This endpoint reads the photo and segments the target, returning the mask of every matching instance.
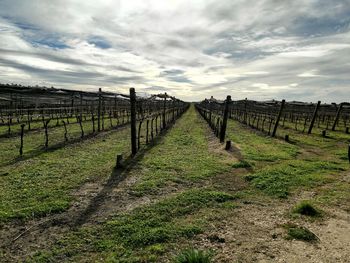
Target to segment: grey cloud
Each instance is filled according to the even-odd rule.
[[[50,81],[59,86],[64,85],[70,87],[80,84],[91,86],[109,85],[113,87],[123,85],[143,88],[149,84],[149,90],[175,91],[191,101],[211,94],[223,97],[231,92],[234,97],[279,98],[306,100],[317,99],[318,95],[334,100],[343,100],[350,85],[349,71],[350,51],[345,45],[350,43],[350,0],[325,1],[321,0],[309,1],[300,0],[292,1],[268,0],[261,1],[225,0],[220,1],[206,0],[196,5],[189,5],[187,0],[177,1],[173,4],[150,5],[143,1],[108,1],[97,5],[92,1],[77,2],[69,0],[51,1],[32,1],[2,0],[0,4],[0,23],[12,24],[1,31],[0,40],[6,42],[7,49],[13,42],[14,50],[0,49],[1,66],[4,70],[0,80],[6,80],[7,70],[13,70],[20,81],[28,80],[28,74],[34,79]],[[30,58],[60,63],[58,70],[37,69],[29,62]],[[298,75],[315,70],[319,76],[311,77],[298,77]],[[268,85],[269,89],[260,88],[258,84]],[[263,71],[270,74],[248,74]],[[297,82],[299,86],[288,86]],[[64,65],[68,70],[60,70]]]
[[[192,81],[185,76],[185,72],[184,70],[176,69],[172,69],[170,70],[165,70],[160,73],[160,76],[165,77],[171,81],[177,82],[192,83]]]

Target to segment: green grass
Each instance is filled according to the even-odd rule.
[[[302,201],[295,206],[292,211],[294,213],[311,217],[319,217],[322,215],[321,211],[308,201]]]
[[[224,171],[230,169],[230,165],[222,158],[218,155],[210,152],[208,146],[208,142],[205,131],[207,128],[203,120],[199,118],[193,106],[187,113],[179,120],[160,143],[150,150],[133,170],[132,173],[143,179],[132,187],[133,193],[138,196],[149,194],[157,194],[170,185],[187,185],[204,179]]]
[[[287,224],[283,226],[287,229],[287,239],[292,239],[304,241],[309,242],[313,242],[318,241],[318,237],[313,233],[311,231],[304,227],[300,227],[296,225],[292,224]]]
[[[191,248],[193,249],[187,249],[183,251],[175,258],[174,263],[208,263],[212,262],[212,253],[199,250],[195,249]]]
[[[217,207],[231,201],[234,197],[223,192],[212,191],[208,189],[192,189],[187,191],[166,199],[154,204],[134,209],[130,214],[123,214],[119,215],[99,226],[89,227],[84,227],[78,231],[71,233],[63,239],[58,242],[50,252],[47,251],[37,252],[31,261],[35,262],[44,255],[46,259],[55,260],[65,257],[73,261],[79,261],[88,256],[91,262],[96,257],[103,261],[114,262],[157,262],[157,259],[169,248],[171,243],[178,241],[182,238],[187,239],[203,231],[208,223],[202,218],[195,218],[202,208]]]
[[[242,160],[237,163],[235,163],[231,166],[234,168],[251,168],[252,166],[250,163],[244,160]]]
[[[110,175],[115,164],[116,155],[119,153],[128,153],[130,148],[128,139],[129,133],[129,129],[124,129],[87,141],[69,146],[50,152],[46,152],[36,157],[17,163],[0,168],[0,187],[2,190],[0,193],[0,221],[15,218],[25,218],[41,216],[51,213],[63,211],[68,208],[72,199],[70,193],[85,181],[92,180],[99,177],[106,178]]]
[[[245,160],[249,162],[255,162],[253,161],[264,162],[273,162],[279,160],[285,160],[290,159],[296,157],[298,153],[298,149],[295,145],[289,144],[283,141],[266,136],[256,132],[237,122],[230,119],[228,123],[227,137],[235,144],[240,148]]]
[[[262,168],[262,169],[256,172],[245,177],[252,183],[254,187],[261,190],[267,194],[276,197],[285,198],[289,195],[291,190],[297,188],[304,187],[308,188],[324,184],[335,180],[335,176],[330,175],[346,170],[342,164],[329,161],[315,161],[291,160]]]

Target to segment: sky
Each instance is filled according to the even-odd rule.
[[[106,91],[128,93],[129,88],[134,87],[138,93],[167,93],[187,101],[196,101],[213,96],[219,100],[231,94],[233,100],[246,98],[258,100],[281,99],[311,102],[335,102],[350,101],[350,0],[254,0],[116,0],[40,0],[0,0],[0,82],[28,85],[41,85],[91,91],[101,88]]]

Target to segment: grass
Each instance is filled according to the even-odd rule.
[[[252,166],[253,165],[248,162],[244,160],[239,161],[238,163],[234,163],[232,166],[232,168],[251,168]]]
[[[0,221],[16,218],[25,218],[42,216],[51,213],[60,212],[68,208],[72,200],[70,193],[84,182],[98,178],[107,178],[111,173],[114,166],[117,153],[128,153],[130,147],[128,137],[129,133],[129,129],[124,129],[85,142],[72,145],[50,152],[46,152],[36,157],[17,163],[0,168],[0,187],[2,190],[0,193]]]
[[[311,217],[320,217],[322,214],[320,210],[316,208],[308,201],[302,201],[293,208],[292,212],[295,213]]]
[[[239,148],[240,148],[245,160],[251,163],[258,162],[274,162],[280,160],[285,160],[293,158],[297,156],[299,148],[294,145],[286,143],[280,140],[275,139],[268,136],[263,136],[255,131],[248,128],[237,122],[233,120],[229,120],[228,125],[227,137],[235,144],[238,144]]]
[[[297,160],[289,160],[284,162],[268,166],[263,168],[257,172],[256,172],[245,177],[250,181],[254,187],[261,190],[268,195],[283,198],[287,197],[292,189],[303,187],[309,188],[331,182],[336,178],[330,174],[338,173],[345,170],[344,166],[339,163],[328,161],[319,161]]]
[[[190,238],[204,230],[207,223],[204,218],[196,218],[196,214],[203,208],[216,207],[231,201],[234,197],[223,192],[219,192],[208,189],[192,189],[151,205],[137,208],[129,214],[121,214],[106,222],[100,226],[86,227],[70,234],[58,242],[51,252],[47,251],[38,252],[31,260],[35,262],[45,254],[46,259],[55,260],[63,257],[67,257],[74,261],[79,261],[88,255],[93,262],[96,256],[101,260],[111,262],[157,262],[157,260],[170,246],[171,242],[178,241],[182,238],[186,239]]]
[[[287,239],[292,239],[304,241],[309,242],[314,242],[319,240],[317,236],[309,230],[307,228],[298,226],[293,224],[287,224],[283,226],[287,229]]]
[[[205,131],[207,128],[203,120],[199,118],[193,106],[187,113],[178,121],[161,142],[160,144],[151,149],[148,153],[132,171],[138,178],[143,178],[137,184],[132,187],[133,193],[138,196],[150,194],[156,195],[164,189],[171,185],[176,188],[179,185],[190,185],[194,182],[199,181],[230,169],[230,165],[222,158],[218,155],[210,152],[208,146],[208,142]]]
[[[175,258],[174,263],[208,263],[212,262],[212,253],[199,250],[193,248],[191,249],[187,249],[183,251]]]

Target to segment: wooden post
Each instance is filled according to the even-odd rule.
[[[49,141],[48,134],[48,125],[50,121],[50,119],[46,120],[48,121],[44,121],[45,135],[45,147],[47,150],[48,146],[48,139]]]
[[[247,98],[245,98],[244,109],[244,124],[247,124]]]
[[[67,133],[67,129],[65,121],[62,120],[62,122],[64,126],[64,132],[65,130],[64,135],[64,136],[66,143],[68,140]]]
[[[135,90],[134,88],[130,88],[130,104],[131,122],[131,137],[132,155],[135,155],[137,152],[137,147],[136,128],[136,97]]]
[[[288,142],[289,142],[289,135],[285,135],[285,141]]]
[[[332,131],[335,131],[336,126],[339,120],[340,115],[342,108],[343,104],[340,104],[337,111],[335,120],[334,121],[332,128]]]
[[[117,155],[116,168],[122,168],[123,167],[122,163],[122,159],[123,159],[122,155]]]
[[[212,122],[212,103],[213,102],[209,101],[209,122],[210,126]]]
[[[70,116],[74,115],[73,114],[74,108],[73,110],[74,106],[74,93],[72,94],[71,103],[71,111]]]
[[[21,124],[21,136],[20,151],[20,156],[24,155],[23,154],[23,142],[24,130],[25,124]]]
[[[140,120],[139,125],[137,139],[137,148],[140,149],[140,145],[141,133],[141,129],[143,120]]]
[[[80,93],[80,109],[79,110],[81,122],[83,119],[82,117],[83,115],[82,111],[83,107],[83,96],[81,92]]]
[[[278,125],[279,122],[283,111],[283,109],[285,105],[285,100],[283,99],[281,103],[280,109],[277,117],[273,131],[271,136],[274,137],[275,137],[277,131]]]
[[[163,111],[162,124],[164,130],[166,126],[166,105],[167,93],[165,93],[165,96],[163,104]]]
[[[318,102],[315,108],[311,122],[308,130],[308,134],[311,134],[314,124],[315,120],[317,116],[317,114],[321,101],[318,101]]]
[[[81,138],[85,137],[84,136],[84,132],[82,123],[82,119],[79,115],[78,117],[78,121],[80,126],[81,132]]]
[[[146,144],[150,143],[149,142],[149,119],[147,119],[146,132]]]
[[[231,148],[231,141],[230,140],[226,141],[225,151],[226,150],[230,150]]]
[[[226,131],[227,125],[227,121],[229,112],[229,108],[231,101],[231,97],[232,96],[228,95],[226,100],[225,102],[225,106],[223,120],[220,132],[220,142],[224,142],[225,138]]]
[[[101,88],[99,88],[98,101],[98,117],[97,115],[98,119],[98,132],[102,131],[101,130],[101,103],[102,105],[101,97],[101,90],[102,92]]]

